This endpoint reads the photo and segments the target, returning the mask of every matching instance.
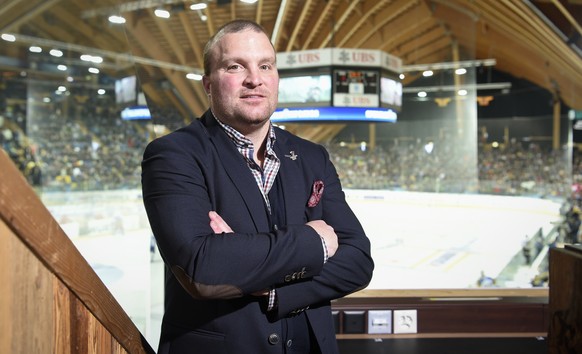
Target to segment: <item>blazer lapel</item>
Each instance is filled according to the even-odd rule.
[[[218,124],[210,112],[208,110],[201,118],[202,123],[206,126],[209,136],[218,154],[223,167],[231,181],[235,186],[243,199],[252,218],[257,231],[265,230],[269,230],[269,224],[266,213],[263,197],[258,188],[257,184],[244,159],[234,144]]]
[[[308,196],[304,196],[306,183],[304,174],[302,170],[303,163],[301,153],[296,146],[290,145],[283,134],[278,134],[274,150],[281,162],[279,173],[282,184],[285,203],[286,217],[288,224],[303,223],[303,217]]]

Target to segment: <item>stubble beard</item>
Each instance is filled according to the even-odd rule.
[[[261,105],[261,109],[259,109],[255,106],[241,102],[231,106],[231,110],[219,110],[213,109],[218,119],[238,130],[239,132],[244,133],[248,131],[251,131],[263,126],[269,122],[271,116],[275,109],[276,104],[271,101]],[[225,107],[225,102],[214,102],[214,107]]]

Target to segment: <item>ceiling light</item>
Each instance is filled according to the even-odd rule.
[[[51,53],[49,54],[55,57],[61,57],[63,56],[63,52],[61,50],[55,49],[51,49],[49,53]]]
[[[202,80],[202,75],[193,73],[188,73],[185,77],[191,80],[200,81]]]
[[[30,48],[29,46],[29,51],[32,52],[36,53],[40,53],[42,52],[42,48],[38,46],[31,46]]]
[[[169,11],[164,9],[156,9],[154,12],[155,15],[160,18],[164,18],[166,19],[171,17],[169,16],[171,16]]]
[[[202,10],[207,8],[207,4],[205,3],[195,3],[197,4],[192,4],[190,7],[191,10]]]
[[[434,74],[432,70],[427,70],[425,71],[421,74],[425,77],[429,77],[434,75],[432,74]]]
[[[257,2],[259,0],[240,0],[241,2],[249,4],[253,4]]]
[[[106,92],[106,90],[104,89],[98,89],[97,93],[100,95],[104,95]]]
[[[59,86],[57,90],[59,92],[65,92],[67,90],[65,86]]]
[[[14,35],[10,34],[3,34],[0,36],[3,40],[11,42],[15,42],[16,41],[16,37]]]
[[[103,58],[99,56],[96,56],[88,54],[84,54],[80,56],[80,59],[84,61],[91,62],[97,64],[99,64],[103,62]]]
[[[455,70],[455,74],[459,75],[463,75],[467,73],[467,70],[464,68],[459,68]]]
[[[201,21],[206,22],[207,20],[207,16],[205,15],[200,15],[200,17]]]
[[[126,21],[124,17],[117,15],[113,15],[108,18],[109,22],[116,24],[124,24]]]
[[[90,67],[88,70],[88,72],[92,73],[93,74],[99,74],[100,70],[99,69],[94,67]]]
[[[67,70],[67,66],[65,65],[60,64],[60,65],[57,66],[57,69],[61,71],[65,71]]]
[[[427,93],[425,91],[421,91],[417,93],[417,96],[423,98],[427,96]]]
[[[405,75],[401,73],[399,76],[400,80],[404,80],[405,76]]]
[[[466,96],[468,93],[468,91],[464,89],[459,89],[461,90],[458,90],[457,94],[460,96]]]

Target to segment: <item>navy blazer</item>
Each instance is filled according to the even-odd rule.
[[[273,345],[269,338],[281,334],[281,319],[304,310],[323,353],[338,353],[329,301],[364,288],[370,282],[374,265],[370,253],[370,244],[361,225],[346,202],[336,170],[323,147],[276,128],[276,141],[274,149],[281,162],[280,175],[287,223],[272,231],[262,195],[243,157],[208,110],[202,117],[183,128],[152,141],[145,150],[142,165],[142,185],[145,208],[161,254],[166,265],[165,306],[159,353],[282,353],[282,345]],[[323,264],[324,254],[320,236],[305,222],[321,219],[333,227],[338,236],[339,247],[335,255]],[[235,232],[215,235],[210,227],[208,213],[215,210]],[[266,312],[265,298],[250,295],[255,292],[275,288],[279,306],[274,310]],[[307,206],[314,182],[319,180],[325,183],[322,198],[316,206]]]

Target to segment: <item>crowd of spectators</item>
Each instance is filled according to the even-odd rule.
[[[328,146],[332,158],[346,187],[361,189],[379,189],[434,192],[477,193],[512,195],[525,195],[550,198],[568,196],[572,177],[570,173],[569,155],[562,151],[555,151],[550,148],[545,149],[536,144],[511,141],[505,146],[494,148],[485,144],[479,146],[476,159],[465,153],[456,150],[454,143],[440,141],[427,143],[419,139],[414,142],[369,150],[348,147],[343,144],[332,144]],[[573,165],[579,169],[573,170],[574,174],[582,173],[579,163]]]
[[[414,191],[447,192],[476,192],[475,157],[471,165],[470,157],[455,149],[454,144],[445,142],[441,144],[425,143],[419,139],[413,142],[395,142],[389,146],[377,146],[373,149],[363,148],[364,145],[353,146],[342,143],[328,144],[327,148],[342,180],[344,187],[356,189],[380,189]]]
[[[454,140],[445,139],[428,142],[418,139],[397,141],[371,149],[359,144],[331,143],[325,144],[346,188],[438,192],[479,193],[549,197],[567,197],[573,181],[582,182],[582,162],[575,150],[573,164],[567,163],[570,155],[534,144],[512,141],[497,148],[481,143],[476,156],[458,149]],[[58,109],[38,112],[38,119],[33,119],[34,114],[29,114],[25,132],[13,115],[0,113],[0,145],[11,157],[33,186],[49,191],[127,189],[140,187],[140,162],[145,146],[155,135],[150,121],[127,121],[120,119],[119,111],[105,105],[87,104],[75,112],[62,112]],[[169,131],[184,124],[175,112],[159,110],[153,114],[153,122]]]
[[[148,131],[139,123],[121,120],[118,113],[110,110],[88,105],[81,115],[83,119],[73,118],[57,109],[37,115],[38,119],[29,118],[26,131],[14,124],[10,124],[9,117],[3,116],[0,126],[2,133],[0,144],[34,187],[41,188],[45,191],[100,190],[139,188],[141,155],[149,137]]]

